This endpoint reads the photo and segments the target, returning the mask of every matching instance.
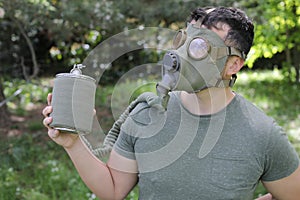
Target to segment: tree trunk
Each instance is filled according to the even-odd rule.
[[[295,69],[296,73],[296,83],[299,84],[300,82],[300,59],[299,54],[300,56],[300,50],[299,52],[298,47],[294,47],[292,50],[293,52],[292,57],[293,55],[293,65]]]
[[[292,42],[296,44],[291,50],[291,65],[294,67],[296,75],[295,79],[296,84],[299,84],[300,82],[300,59],[299,55],[300,51],[299,46],[298,44],[297,46],[297,42],[295,38]],[[295,2],[293,2],[292,7],[292,11],[295,17],[293,18],[297,25],[297,7]],[[299,26],[294,26],[290,31],[293,35],[296,34],[298,34],[299,30]],[[287,35],[288,37],[286,38],[289,38],[289,35]]]
[[[33,65],[33,73],[30,75],[27,74],[26,70],[26,66],[24,64],[24,59],[25,58],[21,57],[21,64],[24,76],[27,81],[34,78],[38,75],[39,71],[39,67],[33,45],[30,39],[25,31],[23,26],[22,25],[17,19],[12,17],[13,22],[14,21],[23,37],[24,37],[28,46],[29,50],[30,51]]]
[[[3,104],[0,108],[0,129],[7,128],[11,125],[10,113],[9,112],[6,104]],[[5,99],[3,84],[1,77],[0,79],[0,102],[4,101]],[[1,134],[1,130],[0,132]]]

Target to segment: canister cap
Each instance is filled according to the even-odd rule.
[[[69,72],[71,73],[60,73],[56,75],[56,78],[70,77],[71,78],[79,78],[89,80],[95,82],[97,81],[93,78],[89,76],[85,75],[83,75],[81,69],[86,67],[85,65],[79,64],[74,64],[73,69]]]
[[[85,65],[79,64],[74,64],[73,68],[70,72],[70,73],[80,75],[82,75],[82,73],[81,69],[87,67]]]

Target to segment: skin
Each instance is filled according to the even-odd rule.
[[[138,178],[137,173],[137,164],[135,160],[131,160],[124,157],[112,150],[107,164],[102,162],[91,154],[88,149],[80,139],[78,135],[65,133],[61,134],[58,130],[52,129],[49,125],[53,118],[48,116],[52,111],[51,101],[52,95],[48,94],[48,106],[45,107],[42,112],[44,116],[43,124],[48,128],[48,134],[51,139],[66,150],[82,179],[89,188],[101,199],[107,199],[111,200],[124,199],[127,195],[137,183]],[[191,112],[198,115],[212,114],[217,112],[224,108],[231,102],[235,95],[229,86],[226,88],[210,88],[194,94],[189,94],[185,92],[181,92],[181,100],[184,106]],[[289,176],[279,180],[268,182],[263,182],[264,185],[270,193],[259,198],[256,200],[270,200],[274,198],[288,200],[296,200],[300,195],[300,166],[296,171]],[[222,74],[223,79],[230,79],[231,75],[237,73],[244,66],[244,60],[236,56],[231,56],[228,60]],[[228,26],[221,25],[222,29],[211,29],[224,39],[228,31]]]

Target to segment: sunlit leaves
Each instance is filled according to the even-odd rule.
[[[300,21],[299,12],[300,2],[292,0],[251,0],[252,3],[257,2],[257,7],[248,10],[250,11],[248,12],[255,11],[251,13],[253,18],[257,21],[255,33],[254,45],[249,55],[247,62],[248,66],[252,67],[256,59],[262,57],[269,58],[278,53],[291,48],[300,43],[300,39],[296,30],[300,30]]]
[[[95,44],[101,41],[102,37],[101,33],[99,31],[95,30],[90,30],[86,35],[85,33],[85,38],[87,41],[88,42],[92,44]]]

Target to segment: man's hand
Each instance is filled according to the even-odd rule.
[[[254,200],[275,200],[270,193],[267,194],[262,196]]]
[[[61,133],[57,130],[50,127],[49,125],[52,121],[52,117],[49,116],[53,109],[51,105],[52,98],[52,94],[48,94],[47,98],[48,106],[45,107],[42,112],[43,116],[45,117],[43,121],[44,126],[48,129],[48,134],[50,138],[58,144],[64,147],[65,148],[70,148],[75,142],[78,138],[78,135],[76,134],[65,133]]]

